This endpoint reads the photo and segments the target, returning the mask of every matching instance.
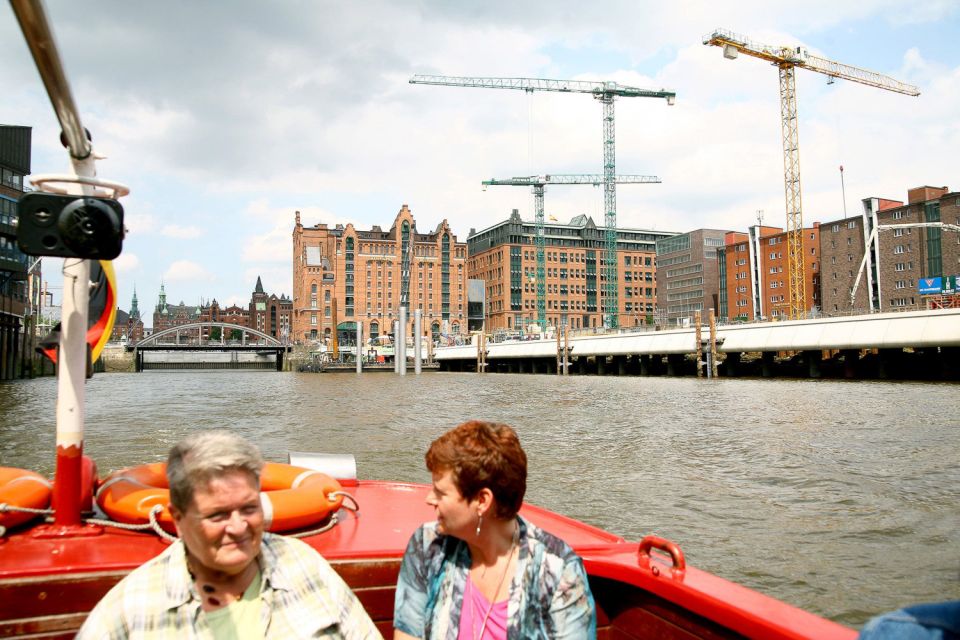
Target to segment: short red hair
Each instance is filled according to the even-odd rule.
[[[496,501],[496,517],[503,519],[513,518],[518,513],[525,494],[527,471],[527,457],[521,446],[516,432],[506,424],[474,420],[460,424],[438,438],[432,443],[425,456],[426,466],[431,473],[441,473],[451,470],[453,482],[465,499],[471,500],[485,487],[490,489]]]

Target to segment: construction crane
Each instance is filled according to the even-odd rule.
[[[651,90],[621,85],[611,81],[605,82],[525,78],[459,77],[428,75],[415,75],[408,81],[412,84],[424,84],[445,86],[521,90],[531,93],[535,91],[550,91],[568,93],[585,93],[591,95],[603,104],[603,151],[605,222],[606,230],[605,242],[604,289],[604,311],[608,319],[608,326],[614,328],[618,327],[618,290],[616,256],[615,119],[614,100],[618,97],[645,97],[666,99],[668,105],[674,105],[676,93],[665,89]]]
[[[803,47],[770,46],[752,41],[746,37],[723,29],[719,29],[704,37],[703,44],[722,47],[724,58],[734,59],[741,53],[768,61],[779,69],[782,136],[783,147],[788,255],[788,279],[790,290],[789,318],[802,318],[806,312],[806,283],[804,277],[804,266],[802,236],[803,230],[795,78],[794,69],[798,67],[827,75],[831,82],[839,78],[911,96],[919,96],[919,91],[916,87],[875,72],[812,55]]]
[[[483,182],[483,186],[532,186],[535,199],[535,214],[536,284],[537,321],[542,332],[546,327],[545,286],[545,259],[544,188],[546,184],[568,185],[591,184],[595,186],[605,184],[606,176],[597,174],[551,174],[553,175],[515,177],[508,179],[493,179]],[[631,175],[614,176],[614,182],[621,184],[644,184],[661,183],[660,179],[655,176]]]

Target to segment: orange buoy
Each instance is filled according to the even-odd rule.
[[[157,504],[163,508],[156,518],[162,529],[170,533],[177,532],[168,508],[169,493],[166,475],[166,463],[159,462],[137,466],[112,473],[102,482],[96,494],[96,502],[102,511],[115,521],[127,524],[144,524],[150,522],[150,512]]]
[[[48,507],[52,491],[52,484],[40,474],[26,470],[8,467],[0,467],[0,503],[15,507],[35,509],[44,509]],[[10,528],[36,518],[39,514],[27,513],[15,511],[2,511],[0,515],[0,526]]]
[[[343,501],[343,495],[335,495],[343,490],[338,481],[320,472],[290,465],[275,463],[266,463],[261,476],[261,500],[264,510],[267,531],[289,531],[315,525],[326,519],[328,515],[339,510]]]
[[[336,480],[325,474],[300,467],[277,463],[266,463],[261,474],[261,501],[264,512],[266,530],[273,532],[289,531],[319,524],[341,507],[343,495],[334,495],[343,489]],[[139,466],[115,472],[105,479],[96,494],[96,501],[101,510],[115,521],[130,524],[143,524],[149,522],[149,513],[158,503],[163,509],[156,517],[161,528],[170,533],[175,533],[175,527],[168,509],[169,493],[165,463],[159,462]]]

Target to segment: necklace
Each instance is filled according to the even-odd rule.
[[[489,617],[496,603],[496,600],[503,585],[511,563],[514,550],[518,543],[518,536],[519,532],[517,527],[515,530],[507,556],[506,564],[500,579],[496,590],[482,619],[479,635],[476,634],[475,619],[471,621],[471,630],[474,640],[482,640]],[[474,605],[475,598],[471,596],[470,601],[474,619],[476,615],[476,611]]]

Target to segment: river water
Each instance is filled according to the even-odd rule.
[[[429,482],[422,455],[433,438],[465,419],[480,418],[506,422],[516,427],[529,458],[528,500],[635,540],[651,532],[679,543],[690,564],[856,628],[873,614],[918,602],[960,598],[960,391],[956,384],[785,380],[761,380],[431,373],[415,376],[216,371],[99,374],[88,382],[86,452],[97,460],[101,472],[163,458],[172,443],[196,428],[230,427],[257,442],[269,459],[284,461],[288,451],[347,452],[355,454],[360,478]],[[0,465],[24,467],[53,474],[56,380],[46,378],[0,384]]]

